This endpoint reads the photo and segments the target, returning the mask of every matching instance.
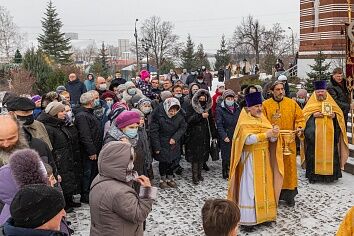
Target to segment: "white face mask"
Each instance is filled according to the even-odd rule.
[[[107,89],[107,84],[100,84],[99,86],[99,90],[104,91]]]

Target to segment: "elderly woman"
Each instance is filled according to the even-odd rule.
[[[65,110],[65,106],[60,102],[53,102],[49,103],[45,110],[38,119],[45,125],[50,140],[53,148],[52,152],[60,175],[62,179],[61,185],[65,199],[66,203],[66,210],[68,210],[72,207],[79,207],[81,204],[73,202],[72,196],[76,194],[78,189],[77,185],[78,185],[80,181],[75,174],[76,169],[73,167],[79,165],[76,161],[81,161],[74,156],[77,154],[78,148],[77,140],[78,136],[73,134],[78,132],[74,126],[69,127],[76,130],[74,132],[65,125],[66,114]]]
[[[90,199],[91,226],[90,233],[91,236],[131,235],[143,236],[143,223],[151,212],[153,201],[156,197],[157,188],[151,186],[150,180],[144,176],[139,176],[133,169],[135,156],[132,146],[129,142],[113,141],[104,146],[98,158],[98,165],[99,173],[91,184]],[[137,182],[141,185],[139,195],[132,187],[133,182]]]
[[[192,99],[191,104],[187,107],[186,118],[188,125],[186,136],[186,155],[187,159],[191,160],[192,164],[192,178],[195,185],[199,184],[199,181],[203,181],[204,179],[201,174],[201,169],[203,168],[208,171],[209,169],[206,163],[209,158],[210,146],[210,138],[216,139],[216,132],[215,123],[211,113],[212,99],[208,91],[204,89],[199,89],[194,95]]]
[[[219,136],[219,141],[221,150],[222,164],[222,178],[227,179],[229,175],[229,170],[231,150],[232,140],[234,131],[241,111],[240,107],[236,101],[236,94],[232,90],[228,89],[228,90],[224,91],[222,95],[222,101],[220,105],[216,109],[216,121],[217,129]]]
[[[126,103],[131,110],[134,107],[132,101],[133,97],[137,96],[139,97],[143,97],[143,95],[140,89],[136,88],[136,86],[133,82],[129,81],[125,83],[126,90],[123,93],[123,97],[122,99],[127,102]]]
[[[180,159],[181,153],[181,139],[185,132],[187,127],[184,116],[180,111],[181,108],[178,99],[174,98],[167,98],[163,103],[163,107],[159,106],[155,112],[150,127],[150,135],[152,148],[154,157],[159,163],[159,170],[161,178],[160,183],[160,188],[164,189],[169,187],[176,188],[177,185],[173,178],[173,167],[174,161]]]

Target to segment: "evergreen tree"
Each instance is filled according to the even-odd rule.
[[[206,54],[204,51],[203,44],[200,43],[197,48],[197,52],[195,53],[196,63],[196,67],[198,68],[202,68],[200,67],[204,66],[208,69],[210,69],[210,64]]]
[[[22,63],[22,56],[19,50],[17,49],[15,53],[14,62],[15,63],[19,64]]]
[[[217,70],[220,68],[224,68],[230,63],[231,57],[227,48],[225,37],[225,35],[223,35],[221,41],[220,49],[218,50],[215,56],[216,61],[215,64],[215,70]]]
[[[308,78],[307,81],[306,85],[306,89],[309,93],[313,92],[314,88],[313,87],[313,81],[318,80],[329,80],[331,76],[331,73],[328,71],[330,67],[330,63],[324,63],[326,58],[325,59],[325,55],[320,51],[314,60],[315,60],[315,64],[310,66],[312,70],[311,72],[307,73]]]
[[[190,71],[195,68],[195,58],[194,47],[194,43],[192,42],[190,34],[188,34],[188,36],[185,48],[183,49],[181,53],[182,67]]]
[[[98,57],[96,57],[95,61],[91,68],[91,72],[97,75],[105,77],[105,78],[108,77],[109,73],[109,68],[107,62],[107,53],[106,55],[107,50],[105,46],[104,42],[102,42],[102,46],[99,53]]]
[[[54,59],[57,63],[64,64],[69,64],[71,61],[71,57],[72,53],[69,52],[71,48],[70,39],[66,39],[64,33],[61,33],[61,29],[63,25],[60,19],[56,10],[51,1],[48,4],[44,18],[42,18],[42,25],[43,33],[38,38],[39,46],[42,51]]]

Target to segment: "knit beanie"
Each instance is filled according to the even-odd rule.
[[[116,126],[120,129],[121,129],[127,126],[137,123],[139,124],[140,122],[140,117],[139,113],[132,111],[125,111],[118,115],[115,121],[116,122]]]
[[[162,91],[160,95],[162,101],[164,101],[168,98],[173,97],[172,93],[169,91]]]
[[[37,95],[34,96],[30,99],[35,103],[40,100],[41,100],[41,96]]]
[[[115,101],[117,100],[116,95],[115,93],[109,90],[107,90],[107,91],[103,93],[101,98],[104,100],[107,98],[110,98],[114,100]]]
[[[236,97],[236,95],[233,90],[229,89],[228,89],[224,91],[222,95],[223,100],[227,99],[225,98],[231,96],[233,97]]]
[[[50,102],[45,109],[45,113],[49,114],[49,115],[54,117],[57,116],[58,113],[63,111],[65,110],[65,106],[60,102],[54,101],[52,102]]]
[[[145,81],[146,78],[150,78],[150,73],[146,70],[142,70],[140,73],[140,75],[141,79]]]
[[[31,185],[28,185],[18,191],[13,200],[11,204],[10,209],[11,215],[13,219],[15,227],[28,228],[34,229],[44,224],[56,216],[59,212],[63,210],[65,206],[65,201],[62,193],[57,189],[44,184],[35,184]]]
[[[61,85],[56,88],[56,93],[59,94],[64,91],[67,91],[67,89],[65,88],[66,87]]]
[[[152,105],[151,104],[151,100],[149,98],[145,97],[141,98],[138,102],[137,107],[140,109],[143,105],[148,104]]]
[[[218,82],[217,87],[217,88],[224,87],[225,87],[225,84],[222,82]]]

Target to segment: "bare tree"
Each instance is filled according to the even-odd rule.
[[[153,16],[145,20],[141,28],[141,38],[148,42],[150,47],[151,53],[152,61],[156,63],[156,67],[158,71],[163,63],[167,60],[175,57],[178,52],[181,45],[178,41],[179,37],[175,34],[173,32],[174,27],[172,23],[168,21],[162,21],[160,17]]]
[[[8,59],[13,56],[16,50],[21,48],[22,43],[23,39],[23,35],[21,35],[17,26],[13,21],[13,18],[5,7],[1,6],[0,7],[0,54],[2,54]]]
[[[94,42],[90,44],[85,48],[79,48],[73,47],[72,50],[76,61],[84,61],[88,63],[89,65],[92,61],[93,63],[94,58],[96,58],[98,54],[98,49],[95,43]]]
[[[233,47],[239,47],[244,46],[242,47],[250,48],[252,51],[256,56],[256,64],[259,64],[260,56],[262,49],[263,42],[265,38],[266,32],[266,30],[264,26],[260,24],[258,20],[253,18],[250,14],[247,18],[243,18],[241,25],[237,26],[232,39],[231,42],[233,45]]]
[[[278,58],[282,56],[291,52],[292,46],[292,42],[291,36],[289,36],[285,35],[285,30],[281,27],[279,23],[277,23],[272,26],[272,28],[266,31],[264,41],[262,47],[262,51],[267,55],[273,55]]]

